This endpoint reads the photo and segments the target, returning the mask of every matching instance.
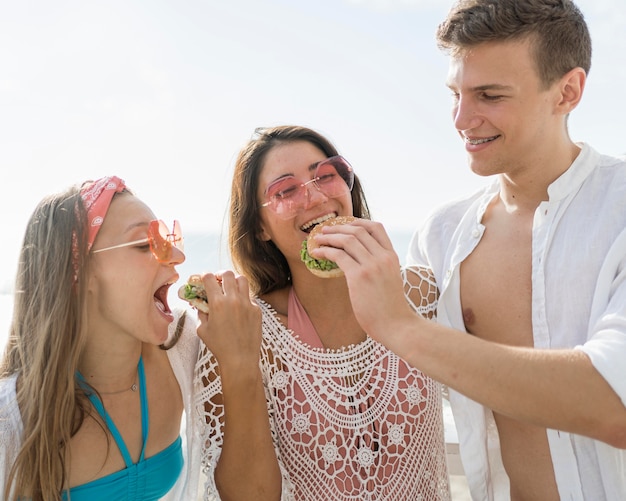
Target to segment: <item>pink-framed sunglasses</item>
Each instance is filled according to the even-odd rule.
[[[260,207],[266,207],[282,218],[289,219],[295,216],[297,212],[304,208],[308,202],[309,194],[309,185],[313,186],[320,192],[330,198],[337,198],[352,191],[354,183],[354,172],[352,167],[344,157],[337,155],[326,159],[318,163],[312,179],[302,183],[293,176],[287,176],[279,179],[269,185],[265,192],[266,201]]]

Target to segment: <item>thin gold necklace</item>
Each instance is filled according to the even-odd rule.
[[[100,395],[114,395],[123,393],[129,391],[136,392],[138,388],[137,381],[137,374],[136,372],[135,377],[133,384],[129,387],[119,390],[111,392],[99,392]]]

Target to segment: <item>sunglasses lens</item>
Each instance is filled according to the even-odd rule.
[[[271,202],[270,206],[278,215],[289,215],[297,207],[305,202],[306,188],[293,177],[289,177],[277,181],[270,185],[266,192],[267,199]]]
[[[178,220],[173,220],[173,229],[170,235],[170,240],[173,246],[182,251],[184,251],[184,241],[182,235],[182,231]]]
[[[173,231],[171,232],[165,223],[160,220],[155,220],[150,222],[148,236],[152,252],[158,262],[169,262],[172,258],[172,247],[175,247],[183,252],[183,241],[179,223],[175,219],[173,226]]]
[[[324,194],[331,198],[338,197],[351,191],[354,183],[354,174],[352,168],[348,162],[340,156],[330,158],[319,164],[315,174],[317,180],[316,184]]]

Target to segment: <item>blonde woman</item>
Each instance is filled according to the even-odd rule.
[[[123,500],[192,499],[198,472],[189,467],[190,441],[179,432],[191,400],[191,368],[197,356],[197,341],[192,328],[170,334],[175,318],[167,303],[168,288],[179,279],[175,266],[183,262],[182,239],[176,222],[171,230],[114,175],[45,198],[35,210],[27,225],[17,273],[14,315],[0,377],[0,484],[3,500]]]

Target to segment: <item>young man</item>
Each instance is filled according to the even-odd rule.
[[[471,169],[480,176],[495,176],[494,183],[483,191],[435,211],[414,238],[409,251],[409,263],[433,268],[440,291],[437,325],[414,316],[403,306],[400,281],[380,269],[399,265],[381,225],[367,222],[329,229],[317,241],[325,246],[315,256],[335,260],[346,274],[358,321],[376,326],[370,334],[424,372],[448,385],[460,442],[460,449],[473,500],[626,500],[626,161],[597,154],[589,145],[571,142],[566,121],[581,99],[590,65],[591,43],[584,17],[570,0],[460,0],[437,30],[438,44],[451,56],[447,83],[454,96],[453,121],[465,145]]]

